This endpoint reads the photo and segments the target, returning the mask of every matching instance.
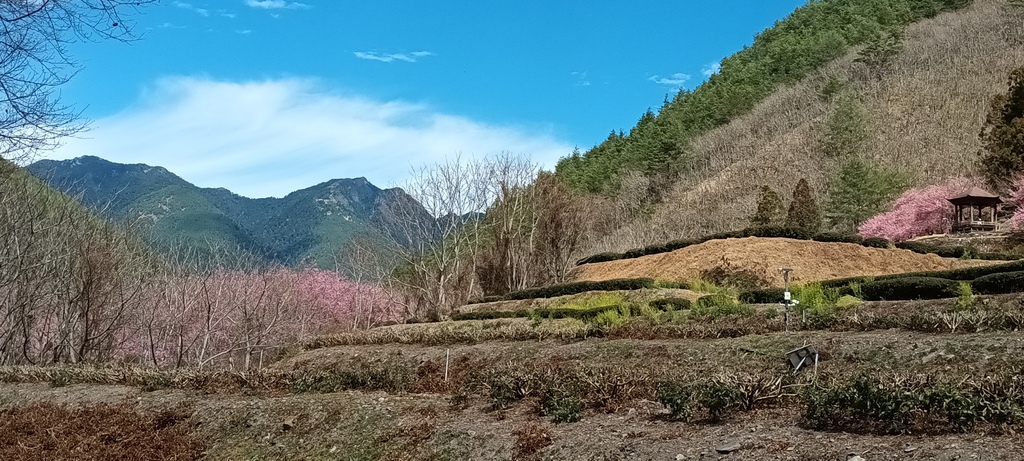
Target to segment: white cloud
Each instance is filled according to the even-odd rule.
[[[235,33],[238,34],[243,35],[247,35],[252,33],[252,30],[250,29],[244,29],[242,30],[236,30]]]
[[[648,80],[660,84],[680,87],[690,80],[691,76],[687,74],[679,73],[675,73],[667,77],[663,77],[656,75],[649,77]]]
[[[574,86],[580,86],[584,87],[591,86],[591,83],[587,77],[587,71],[577,72],[575,71],[570,73],[575,79]]]
[[[204,8],[200,8],[195,6],[190,3],[183,2],[179,1],[174,1],[173,5],[179,8],[185,9],[194,12],[203,16],[209,16],[209,10]]]
[[[368,60],[372,60],[389,63],[396,61],[401,61],[413,63],[419,60],[416,58],[432,56],[435,54],[428,51],[417,51],[409,53],[389,53],[367,52],[358,51],[353,53],[357,58]]]
[[[334,178],[364,176],[380,187],[398,184],[407,177],[411,167],[437,162],[461,152],[464,156],[482,156],[506,151],[527,154],[549,169],[561,157],[572,151],[572,144],[555,138],[548,129],[496,125],[437,111],[426,105],[400,101],[381,101],[329,91],[310,80],[286,79],[237,83],[198,78],[175,77],[156,82],[129,110],[93,121],[92,130],[68,142],[51,155],[55,158],[71,158],[90,154],[120,163],[143,163],[162,166],[202,187],[224,187],[249,197],[278,196]]]
[[[264,9],[306,9],[311,8],[311,5],[298,2],[291,2],[283,0],[247,0],[246,5],[250,7]]]
[[[702,70],[702,73],[704,76],[709,78],[712,75],[718,73],[721,69],[721,64],[717,62],[707,64]]]

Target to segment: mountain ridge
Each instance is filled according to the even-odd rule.
[[[146,222],[152,243],[174,242],[194,246],[219,246],[236,247],[269,260],[289,265],[312,263],[322,267],[333,267],[340,252],[356,239],[364,238],[379,249],[385,249],[396,241],[397,225],[388,215],[387,210],[397,204],[412,207],[418,219],[431,219],[428,213],[400,188],[381,189],[363,177],[333,179],[289,193],[283,197],[251,198],[239,195],[223,187],[205,188],[196,186],[163,167],[144,164],[121,164],[93,156],[85,156],[67,160],[40,160],[25,167],[30,173],[55,188],[75,197],[89,208],[110,219]]]

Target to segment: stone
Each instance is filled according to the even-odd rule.
[[[731,441],[720,445],[716,447],[715,451],[720,454],[728,454],[736,451],[741,448],[741,443],[738,441]]]

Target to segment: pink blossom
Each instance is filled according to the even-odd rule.
[[[972,185],[972,181],[965,178],[953,178],[943,184],[908,190],[895,200],[891,210],[871,218],[859,227],[858,232],[862,237],[881,237],[894,241],[904,241],[918,236],[948,232],[954,216],[955,209],[948,199],[962,193]]]

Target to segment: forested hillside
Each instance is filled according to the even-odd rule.
[[[692,93],[683,92],[656,114],[648,114],[627,136],[615,136],[583,155],[565,158],[557,172],[575,186],[620,197],[647,197],[647,203],[632,199],[635,218],[596,246],[594,251],[619,250],[668,239],[700,235],[748,226],[760,188],[767,186],[788,202],[799,179],[806,178],[831,227],[847,231],[854,223],[844,221],[850,185],[871,183],[874,189],[852,199],[872,202],[860,215],[876,212],[902,190],[915,185],[938,183],[952,176],[974,174],[980,145],[978,135],[993,95],[1006,91],[1007,75],[1024,61],[1024,9],[1006,1],[943,2],[894,0],[865,2],[839,1],[813,2],[759,36],[753,46],[723,61],[723,71]],[[628,173],[629,165],[672,172],[669,178]]]
[[[345,255],[340,255],[354,239],[360,239],[370,246],[385,248],[397,239],[394,218],[385,211],[398,206],[412,209],[410,216],[429,221],[433,219],[401,189],[380,189],[362,178],[333,180],[292,193],[282,198],[253,199],[237,195],[223,188],[199,188],[159,166],[118,164],[95,157],[82,157],[65,161],[42,160],[28,166],[28,171],[54,187],[76,197],[92,209],[113,220],[127,220],[135,224],[158,245],[229,250],[237,249],[283,264],[313,263],[326,268],[334,268],[336,263],[346,266]]]

